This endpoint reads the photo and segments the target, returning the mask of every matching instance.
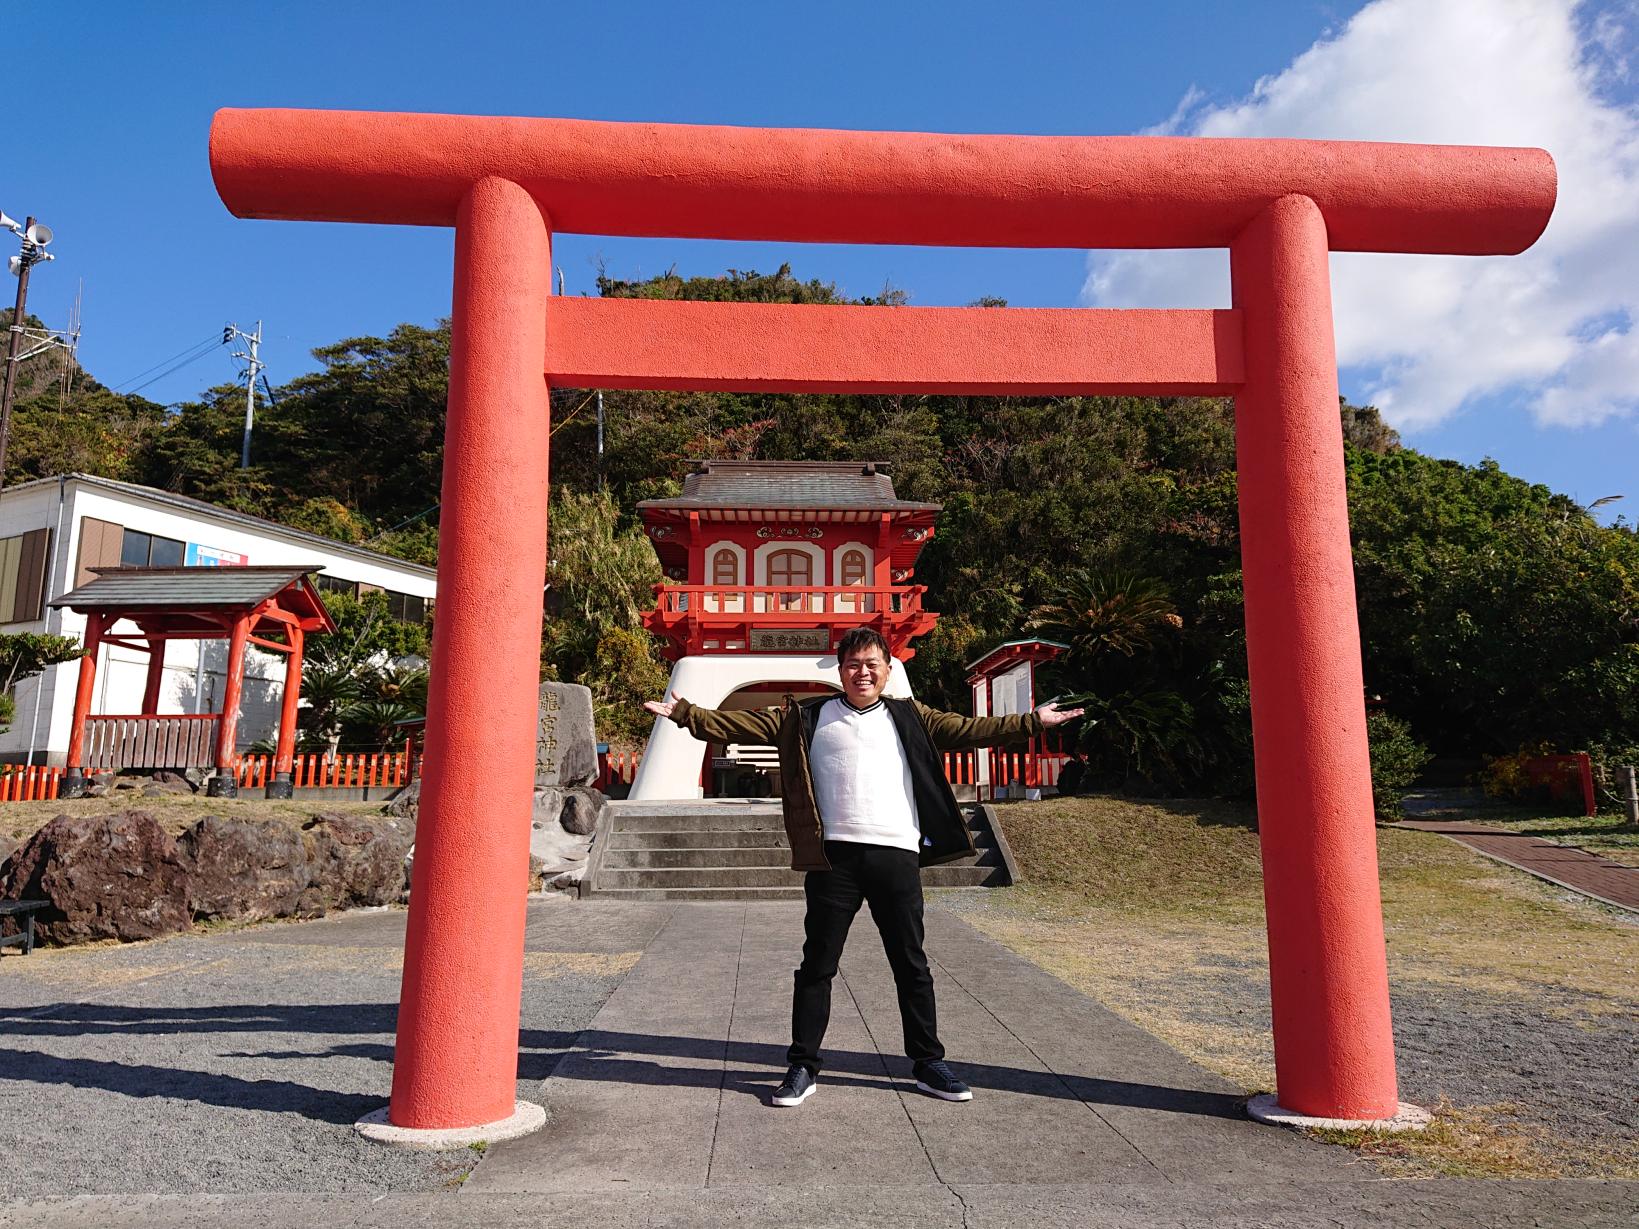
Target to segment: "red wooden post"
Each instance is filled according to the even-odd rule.
[[[148,638],[148,656],[144,692],[140,711],[144,714],[154,714],[158,712],[159,695],[162,683],[167,641],[162,639]]]
[[[96,612],[87,614],[87,623],[84,635],[84,653],[80,660],[79,675],[66,762],[66,773],[61,792],[63,799],[83,796],[86,784],[83,769],[83,756],[85,724],[91,706],[100,644],[105,631],[104,616]]]
[[[246,645],[250,629],[250,617],[248,613],[236,616],[231,629],[225,675],[223,701],[218,728],[214,760],[216,772],[207,784],[207,795],[214,797],[237,797],[238,785],[233,768]]]
[[[1233,241],[1231,263],[1235,306],[1244,313],[1245,383],[1236,397],[1237,474],[1259,822],[1265,889],[1278,1103],[1304,1115],[1369,1120],[1395,1117],[1398,1107],[1347,504],[1331,306],[1327,223],[1313,199],[1290,194],[1273,202]]]
[[[301,685],[304,647],[304,633],[299,626],[291,624],[287,626],[290,650],[286,656],[286,668],[273,776],[266,789],[266,798],[291,798],[293,791],[293,764],[296,722]]]
[[[468,190],[457,213],[452,342],[439,549],[439,615],[435,627],[426,729],[426,762],[418,824],[389,1119],[393,1126],[426,1129],[465,1128],[511,1120],[508,1127],[539,1125],[516,1097],[527,866],[538,715],[538,669],[547,545],[549,415],[546,377],[546,311],[551,288],[550,234],[541,210],[524,189],[508,180],[485,177]]]

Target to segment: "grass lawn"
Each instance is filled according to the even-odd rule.
[[[1420,1052],[1401,1041],[1402,1096],[1416,1101],[1434,1081],[1421,1070],[1408,1073],[1408,1052],[1443,1074],[1445,1066],[1474,1068],[1473,1095],[1436,1105],[1437,1126],[1415,1137],[1337,1136],[1397,1174],[1639,1177],[1636,1141],[1580,1122],[1560,1131],[1534,1108],[1484,1100],[1492,1054],[1465,1054],[1466,1036],[1494,1045],[1505,1027],[1521,1052],[1502,1061],[1529,1064],[1533,1046],[1551,1046],[1561,1062],[1571,1048],[1549,1041],[1549,1027],[1572,1038],[1615,1034],[1631,1052],[1639,1008],[1639,920],[1512,871],[1432,834],[1381,828],[1377,834],[1396,1026],[1428,1041]],[[997,809],[1024,876],[1021,887],[944,899],[981,929],[1195,1059],[1255,1092],[1274,1088],[1258,839],[1250,810],[1221,802],[1147,802],[1095,797],[1002,805]],[[1613,1054],[1612,1073],[1578,1071],[1604,1088],[1632,1080],[1631,1068]]]

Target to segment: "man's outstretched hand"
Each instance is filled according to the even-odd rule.
[[[657,701],[645,701],[643,705],[645,710],[659,717],[670,718],[678,701],[682,699],[676,692],[671,692],[669,700]]]
[[[1073,709],[1061,709],[1056,702],[1049,702],[1038,707],[1035,711],[1045,727],[1053,727],[1067,722],[1083,715],[1085,711],[1081,706]]]

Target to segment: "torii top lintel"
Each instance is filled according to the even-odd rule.
[[[283,109],[222,109],[213,118],[209,151],[217,190],[233,214],[255,218],[453,226],[460,201],[473,184],[489,176],[516,182],[532,195],[558,232],[661,237],[920,245],[1102,248],[1225,247],[1272,202],[1287,195],[1309,196],[1324,214],[1330,250],[1483,255],[1519,253],[1536,241],[1552,213],[1557,183],[1554,162],[1542,149],[1301,140],[1158,137],[975,135],[783,129],[527,118]]]

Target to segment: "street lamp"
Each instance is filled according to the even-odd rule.
[[[9,260],[8,267],[18,281],[13,317],[10,326],[3,389],[0,393],[0,490],[4,485],[6,453],[9,439],[9,428],[20,348],[23,337],[27,291],[30,270],[34,264],[55,259],[46,249],[54,237],[53,230],[30,215],[22,225],[0,210],[0,226],[17,235],[21,242],[20,252]]]

